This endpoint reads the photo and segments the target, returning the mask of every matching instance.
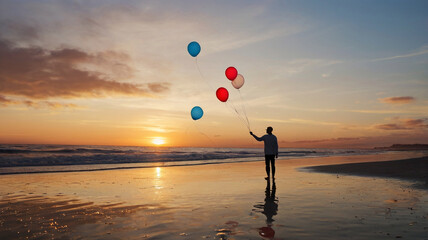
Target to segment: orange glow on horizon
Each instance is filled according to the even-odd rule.
[[[153,142],[151,143],[157,146],[160,146],[165,144],[166,142],[164,138],[158,137],[154,137],[156,138],[153,138],[151,142]]]

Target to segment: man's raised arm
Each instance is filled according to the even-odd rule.
[[[250,135],[251,135],[258,141],[263,141],[263,139],[258,137],[251,132],[250,131]]]

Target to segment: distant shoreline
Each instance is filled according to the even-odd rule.
[[[423,156],[425,157],[399,160],[376,162],[354,163],[333,165],[315,166],[306,167],[303,169],[308,169],[312,171],[324,173],[354,175],[372,177],[394,178],[418,182],[417,186],[428,190],[428,156]]]
[[[376,147],[373,149],[380,150],[388,150],[403,151],[422,150],[428,150],[428,144],[394,144],[388,147]]]

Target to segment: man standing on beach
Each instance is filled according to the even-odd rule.
[[[276,136],[272,134],[273,128],[271,127],[267,127],[266,132],[267,134],[259,138],[251,132],[249,133],[258,141],[264,141],[264,145],[265,161],[267,177],[264,179],[269,180],[270,174],[270,164],[272,167],[272,180],[276,179],[275,178],[275,158],[278,158],[278,145]]]

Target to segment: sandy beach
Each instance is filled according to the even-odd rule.
[[[367,169],[394,164],[394,169],[407,165],[408,161],[390,161],[395,160],[425,157],[423,152],[401,152],[359,156],[343,156],[286,160],[277,160],[277,176],[275,184],[264,181],[264,162],[254,162],[172,167],[163,167],[83,172],[4,175],[0,177],[2,183],[0,205],[0,239],[217,239],[389,239],[393,238],[414,239],[428,239],[428,190],[414,187],[415,179],[405,180],[394,177],[392,172],[387,179],[372,171],[369,177],[349,175],[351,169]],[[329,168],[334,174],[317,173],[304,167],[324,165],[324,170]],[[338,168],[329,165],[346,164]],[[354,164],[363,162],[368,165],[358,165]],[[426,161],[426,157],[417,161]],[[366,163],[376,161],[381,163]]]
[[[306,168],[312,170],[319,172],[354,175],[378,177],[397,178],[411,181],[415,181],[414,186],[418,186],[422,188],[428,189],[428,157],[422,157],[420,158],[416,158],[392,161],[374,162],[343,164],[310,167]]]

